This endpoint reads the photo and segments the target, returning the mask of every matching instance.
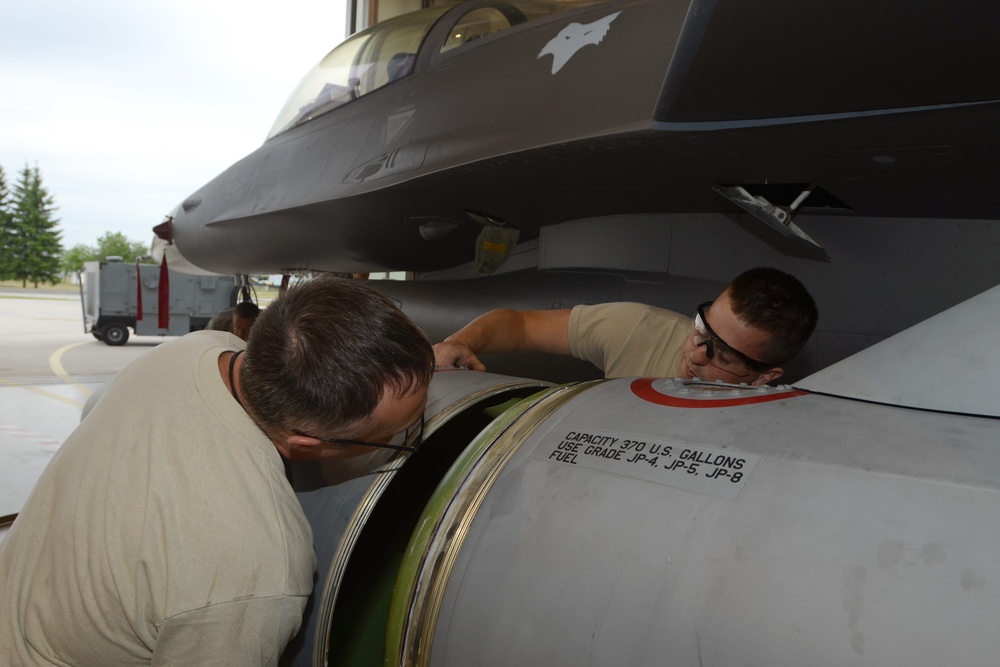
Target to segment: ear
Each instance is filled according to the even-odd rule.
[[[752,382],[752,386],[762,386],[774,381],[783,376],[783,369],[779,367],[775,367],[768,370],[763,373],[756,379]]]
[[[286,446],[292,450],[308,450],[319,446],[323,444],[323,441],[313,437],[305,435],[291,434],[285,440]]]

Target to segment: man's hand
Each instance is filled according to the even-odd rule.
[[[477,371],[485,371],[486,367],[476,356],[470,348],[463,343],[446,341],[433,345],[436,366],[441,367],[457,367],[466,368]]]

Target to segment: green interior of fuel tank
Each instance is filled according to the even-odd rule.
[[[427,503],[451,466],[472,440],[498,416],[525,398],[539,392],[539,387],[535,386],[508,390],[489,397],[460,412],[428,436],[418,452],[413,454],[386,490],[363,529],[346,570],[338,595],[331,623],[327,665],[356,667],[382,667],[385,649],[386,624],[394,586],[407,546]]]

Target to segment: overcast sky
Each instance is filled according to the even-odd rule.
[[[0,163],[12,188],[25,164],[39,167],[44,184],[55,199],[64,249],[79,244],[94,245],[99,236],[111,230],[148,244],[154,227],[184,198],[234,162],[260,146],[287,97],[310,68],[345,38],[346,0],[192,0],[33,0],[5,3],[0,22]]]

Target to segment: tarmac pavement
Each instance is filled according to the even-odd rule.
[[[130,362],[167,339],[156,336],[131,336],[125,345],[111,348],[85,332],[79,294],[71,291],[59,292],[0,288],[0,517],[18,512],[47,463],[79,422],[81,410],[89,396]],[[0,540],[4,532],[0,527]]]

